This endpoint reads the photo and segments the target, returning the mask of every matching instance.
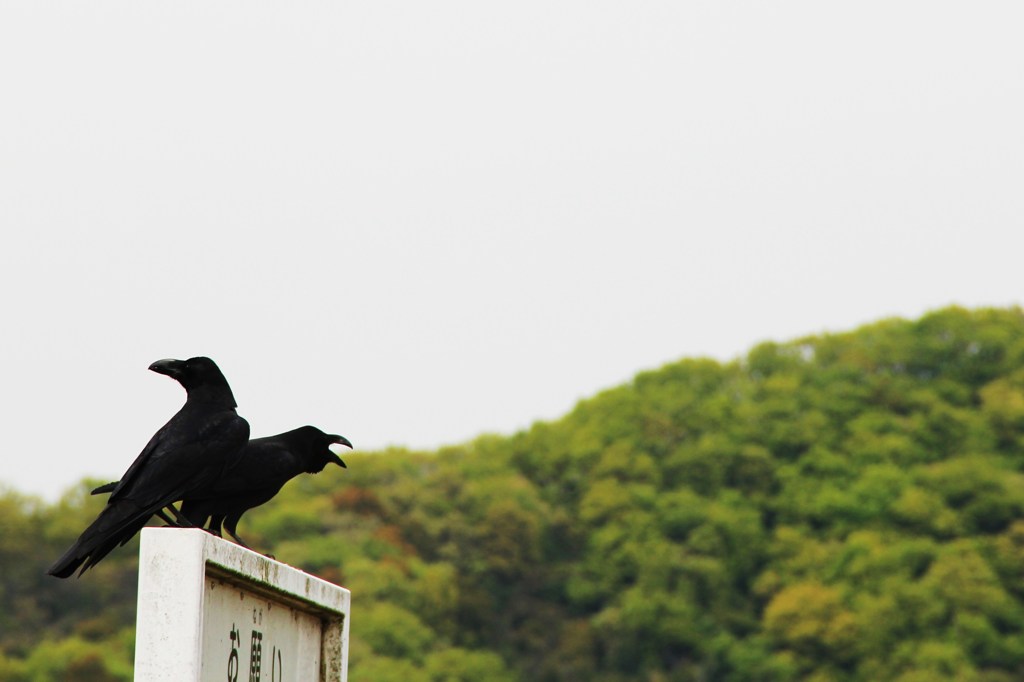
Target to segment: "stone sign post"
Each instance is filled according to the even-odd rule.
[[[350,593],[345,589],[197,529],[144,528],[141,541],[134,682],[347,682]]]

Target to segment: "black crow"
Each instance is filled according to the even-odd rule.
[[[248,441],[249,425],[236,411],[236,403],[228,383],[215,363],[207,357],[198,357],[185,360],[163,360],[153,363],[149,369],[177,380],[187,391],[186,403],[151,439],[122,477],[112,488],[106,507],[65,554],[49,568],[48,573],[59,578],[67,578],[82,566],[79,575],[98,562],[118,545],[126,542],[138,532],[153,515],[172,503],[208,486],[222,475],[231,458]]]
[[[317,428],[307,425],[281,434],[250,440],[247,445],[232,457],[228,468],[220,478],[207,487],[183,498],[180,512],[191,526],[204,527],[209,519],[209,530],[219,536],[222,526],[242,546],[249,547],[237,534],[236,529],[240,517],[248,510],[266,503],[279,492],[285,483],[302,473],[320,473],[330,462],[346,469],[346,464],[327,446],[337,444],[352,448],[352,444],[343,436],[325,433]]]
[[[220,537],[222,526],[242,546],[249,547],[237,534],[236,529],[239,519],[245,512],[270,500],[289,480],[302,473],[320,473],[330,462],[346,468],[346,464],[327,446],[337,444],[352,448],[351,443],[343,436],[325,433],[312,426],[304,426],[281,434],[251,440],[231,458],[231,462],[222,476],[204,489],[183,500],[180,512],[171,505],[167,506],[175,516],[184,517],[185,523],[175,521],[161,511],[161,516],[168,524],[206,527]],[[117,481],[93,489],[92,494],[108,493],[116,487]]]

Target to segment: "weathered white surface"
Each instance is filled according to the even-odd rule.
[[[135,667],[135,682],[246,682],[253,680],[276,682],[346,682],[350,596],[349,591],[197,529],[147,528],[142,532]]]
[[[320,619],[214,577],[208,577],[206,581],[202,646],[201,682],[222,682],[226,679],[299,682],[319,679],[323,627]]]

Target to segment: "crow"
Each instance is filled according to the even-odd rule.
[[[149,369],[177,380],[188,392],[185,404],[152,438],[118,482],[111,487],[107,505],[70,548],[46,571],[57,578],[67,578],[80,568],[79,576],[97,563],[117,546],[130,540],[154,514],[176,501],[202,490],[221,477],[231,459],[248,441],[250,425],[235,412],[237,406],[230,387],[217,365],[208,357],[197,357],[186,360],[161,360],[153,363]]]
[[[288,481],[302,473],[320,473],[330,462],[348,468],[342,459],[328,448],[329,444],[337,444],[352,448],[352,444],[343,436],[325,433],[317,428],[309,425],[276,435],[252,440],[236,455],[222,477],[207,488],[182,500],[181,515],[193,526],[204,527],[209,518],[209,530],[219,537],[221,526],[242,546],[249,547],[236,533],[237,522],[245,512],[265,503],[275,496]]]
[[[220,537],[222,526],[241,546],[250,547],[237,534],[236,529],[239,519],[245,512],[270,500],[288,481],[302,473],[320,473],[330,462],[347,469],[346,464],[327,446],[337,444],[353,448],[348,439],[339,435],[327,434],[315,427],[306,425],[277,435],[250,440],[247,445],[233,455],[223,475],[208,486],[183,499],[180,512],[170,505],[171,512],[180,518],[176,523],[164,514],[163,519],[172,525],[183,525],[204,528],[209,521],[208,531]],[[117,486],[119,482],[112,482],[92,490],[93,495],[109,492]]]

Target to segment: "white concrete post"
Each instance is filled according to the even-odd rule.
[[[198,529],[144,528],[141,544],[134,681],[142,682],[347,682],[350,595],[349,591]]]

